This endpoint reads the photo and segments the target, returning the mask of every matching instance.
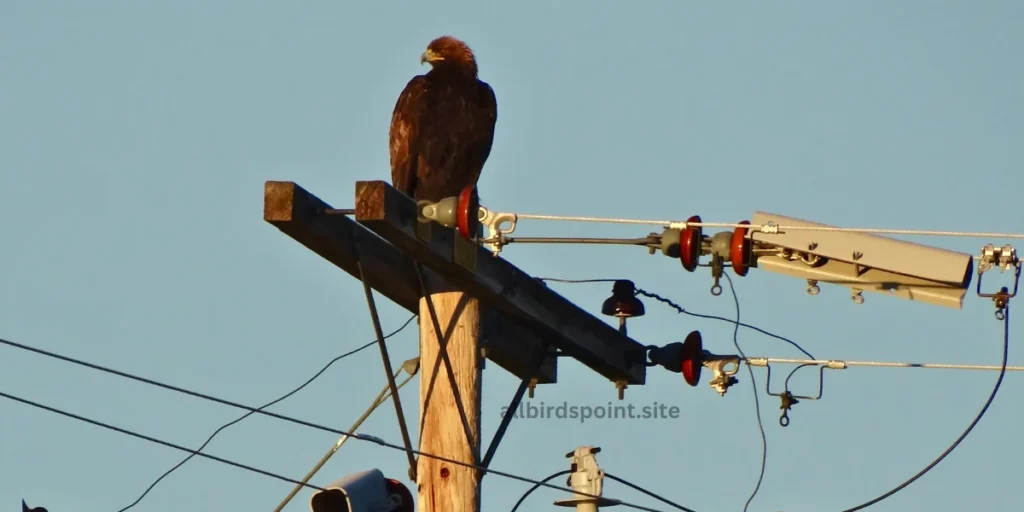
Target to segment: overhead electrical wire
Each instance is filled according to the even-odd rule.
[[[939,369],[989,371],[1024,371],[1024,366],[975,365],[970,364],[934,363],[890,362],[880,361],[860,361],[801,359],[760,357],[749,357],[744,360],[748,365],[762,367],[772,363],[805,365],[810,366],[824,366],[834,369],[844,369],[848,367],[904,368]]]
[[[400,451],[410,451],[415,454],[491,473],[508,478],[563,491],[590,496],[584,493],[507,473],[415,450],[407,450],[400,446],[388,443],[377,437],[346,432],[261,410],[299,391],[321,374],[332,364],[343,357],[367,348],[377,342],[371,342],[332,361],[312,378],[294,391],[260,408],[254,408],[159,382],[0,338],[0,343],[145,383],[249,411],[246,415],[220,428],[204,443],[203,448],[220,431],[252,414],[257,413],[314,428],[366,441]],[[868,502],[842,512],[855,512],[886,499],[911,484],[936,466],[966,438],[984,415],[996,396],[1006,372],[1017,368],[1007,366],[1009,335],[1009,307],[1004,315],[1003,355],[1000,373],[992,392],[979,413],[956,441],[926,467],[890,491]],[[183,463],[196,455],[295,484],[321,489],[309,484],[177,445],[94,420],[12,395],[0,392],[0,396],[25,404],[138,438],[190,453]],[[851,362],[864,366],[943,368],[954,369],[993,369],[989,366],[965,365],[865,362]],[[734,333],[734,343],[743,360],[747,361],[759,359],[745,356],[738,343],[738,330],[741,325],[760,330],[739,322],[739,303],[731,277],[725,274],[731,290],[737,310]],[[767,445],[755,390],[755,405],[764,448],[761,473],[757,486],[745,505],[745,511],[756,494],[763,478]],[[564,282],[607,282],[615,279],[568,280],[549,278],[540,279]],[[830,361],[820,361],[812,360],[794,360],[776,359],[775,362],[792,362],[804,365]],[[622,506],[642,510],[655,510],[616,500]],[[723,318],[691,313],[676,307],[682,311],[692,315],[718,319]],[[415,315],[398,330],[388,336],[394,335],[411,322]],[[765,331],[760,331],[768,335],[790,341]]]
[[[372,443],[387,448],[437,460],[443,462],[527,483],[538,484],[536,480],[434,454],[412,449],[388,442],[376,436],[345,431],[252,407],[209,395],[99,365],[49,351],[4,339],[0,339],[0,344],[3,344],[67,362],[202,399],[245,410],[310,428]],[[239,464],[155,439],[69,413],[7,394],[0,392],[0,396],[30,405],[38,407],[83,421],[171,447],[232,465],[239,466]],[[564,487],[541,482],[541,486],[569,493],[591,497],[599,497]],[[645,507],[620,500],[614,500],[621,506],[649,512],[663,512],[657,509]],[[255,468],[244,468],[264,474],[268,473]],[[287,479],[288,483],[299,484],[297,480]]]
[[[637,289],[638,294],[645,296],[664,303],[673,308],[679,313],[698,318],[718,320],[750,329],[764,335],[784,342],[790,345],[805,355],[813,360],[813,356],[798,343],[788,338],[768,331],[759,327],[720,316],[692,312],[685,309],[669,299],[665,298],[658,294],[642,289]]]
[[[201,451],[222,431],[244,420],[256,412],[250,411],[236,419],[223,425],[214,431],[195,452],[190,454],[177,464],[173,466],[151,483],[135,501],[121,509],[117,512],[124,512],[134,507],[157,485],[165,478],[188,462],[191,458]],[[345,358],[358,353],[378,343],[375,338],[374,340],[348,352],[341,354],[330,361],[312,376],[300,385],[280,397],[261,406],[256,410],[263,410],[287,399],[299,392],[318,378],[337,362]],[[392,337],[402,331],[415,319],[417,315],[413,315],[397,329],[386,336],[385,339]]]
[[[299,484],[317,490],[324,490],[319,487],[301,482],[281,475],[208,454],[126,429],[102,422],[26,399],[0,391],[0,397],[6,398],[24,404],[107,429],[142,440],[172,448],[219,462],[241,469],[267,476],[290,483]]]
[[[294,484],[300,487],[305,487],[324,492],[324,488],[286,477],[269,471],[263,470],[227,459],[215,456],[116,426],[36,402],[0,391],[0,396],[14,401],[117,432],[122,434],[186,452],[238,468]],[[526,478],[506,474],[493,470],[486,470],[495,474],[535,484],[520,501],[520,502],[531,492],[540,486],[544,486],[585,496],[594,496],[569,489],[548,484],[546,483],[556,477],[570,472],[562,471],[540,481],[534,481]],[[610,477],[618,480],[635,489],[686,512],[695,512],[671,502],[652,493],[615,477]],[[656,509],[649,508],[610,498],[603,498],[626,507],[651,512],[663,512]],[[428,454],[420,453],[424,456],[432,457]]]
[[[760,225],[716,222],[700,222],[602,217],[529,214],[512,213],[518,219],[553,221],[662,226],[667,226],[674,229],[684,229],[688,227],[711,227],[731,229],[742,228],[765,233],[776,233],[781,230],[798,231],[837,232],[901,235],[959,237],[995,238],[1000,239],[1024,239],[1024,233],[1009,233],[962,231],[925,230],[874,228],[851,228],[827,226],[803,226],[785,225],[772,223]]]
[[[691,509],[684,507],[662,497],[654,493],[628,481],[622,478],[606,472],[604,476],[614,481],[618,482],[646,495],[685,512],[696,512]]]
[[[384,386],[384,388],[373,401],[371,405],[356,421],[348,430],[355,432],[370,415],[391,396],[390,384]],[[307,483],[341,447],[350,437],[344,434],[330,448],[304,477],[301,482]],[[419,357],[404,362],[399,369],[394,372],[396,376],[403,371],[407,373],[407,377],[397,385],[398,391],[413,378],[419,372]],[[303,488],[297,484],[272,512],[281,512],[294,497]]]
[[[761,465],[757,482],[752,492],[744,505],[744,512],[748,510],[750,504],[759,491],[765,475],[767,456],[767,439],[763,422],[762,420],[756,378],[751,365],[746,365],[750,376],[754,399],[756,419],[762,442],[762,448]],[[736,315],[733,337],[733,342],[736,349],[740,356],[747,359],[738,341],[738,335],[740,324],[740,303],[731,278],[728,273],[723,274],[727,281],[732,296],[734,300]]]
[[[514,505],[510,511],[511,512],[516,512],[524,501],[528,497],[537,489],[541,487],[545,483],[558,477],[572,473],[570,470],[563,470],[552,474],[539,481],[527,490]]]
[[[684,512],[695,512],[694,510],[675,503],[652,492],[615,475],[605,472],[604,476],[610,479],[623,484],[630,488],[655,499]],[[510,512],[516,512],[524,501],[528,497],[545,482],[547,482],[555,478],[572,473],[570,470],[563,470],[552,474],[540,481],[525,492],[514,505]]]
[[[943,452],[923,469],[897,486],[883,494],[866,502],[843,511],[844,512],[855,512],[876,504],[890,497],[910,485],[923,476],[946,458],[971,432],[985,414],[997,395],[1006,372],[1001,370],[988,398],[981,409],[972,421],[959,437]],[[1009,326],[1010,309],[1007,305],[1004,310],[1003,323],[1003,345],[1001,367],[1005,368],[1008,360]]]

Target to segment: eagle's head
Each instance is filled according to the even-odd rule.
[[[477,74],[477,66],[473,52],[465,42],[448,35],[435,38],[428,46],[426,50],[421,56],[421,63],[430,63],[433,68],[439,70],[457,70],[469,74],[475,78]]]

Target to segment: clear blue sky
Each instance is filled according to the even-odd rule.
[[[360,284],[261,220],[264,180],[293,180],[340,208],[351,204],[354,181],[388,177],[387,130],[394,102],[430,39],[449,32],[470,43],[499,101],[498,135],[480,184],[488,206],[520,212],[740,221],[760,209],[845,226],[1019,232],[1024,100],[1022,2],[919,2],[737,3],[730,8],[683,2],[390,3],[386,2],[8,2],[0,20],[0,336],[250,404],[262,404],[299,384],[332,357],[373,339]],[[778,427],[778,400],[763,395],[764,370],[757,371],[770,450],[766,478],[751,511],[839,511],[883,493],[930,462],[968,425],[991,389],[996,373],[856,368],[828,374],[823,401],[797,404],[789,428]],[[699,511],[741,510],[758,474],[760,448],[747,372],[723,399],[707,387],[689,388],[678,375],[652,369],[645,386],[627,389],[626,403],[678,405],[683,419],[639,422],[522,421],[513,423],[492,467],[537,479],[569,466],[563,454],[582,444],[600,445],[602,467]],[[799,280],[756,271],[736,281],[744,320],[801,342],[818,358],[998,364],[1001,331],[989,302],[969,294],[962,312],[873,295],[856,307],[840,287],[810,298]],[[117,511],[183,454],[9,401],[0,401],[0,504],[10,510],[22,498],[56,512]],[[193,447],[239,411],[5,347],[0,350],[0,390]],[[1022,380],[1011,373],[989,414],[960,448],[928,476],[873,509],[949,511],[1014,507],[1018,501]],[[684,273],[677,261],[628,248],[510,246],[504,256],[535,276],[628,278],[697,312],[733,316],[729,293],[712,298],[708,272]],[[197,458],[162,483],[134,510],[271,510],[291,485]],[[337,438],[332,434],[255,416],[221,434],[209,452],[299,479]],[[386,381],[375,348],[346,360],[274,411],[345,429],[359,416]],[[709,350],[731,354],[731,324],[686,318],[649,299],[647,316],[631,324],[631,335],[645,344],[665,344],[700,328]],[[574,361],[563,361],[558,385],[538,388],[536,402],[601,405],[616,398],[613,385]],[[397,451],[352,441],[315,477],[318,484],[371,466],[403,479],[406,458]],[[489,438],[518,381],[493,364],[485,372],[484,430]],[[519,235],[643,236],[647,228],[523,222]],[[485,511],[507,510],[529,485],[489,475],[483,483]],[[779,342],[742,329],[739,337],[748,355],[792,357],[799,353]],[[601,285],[552,285],[595,314],[610,287]],[[390,403],[370,418],[361,431],[401,442]],[[972,253],[994,240],[917,238],[923,242]],[[416,355],[414,327],[389,343],[395,362]],[[529,510],[549,510],[562,493],[541,489],[526,502]],[[607,481],[606,495],[665,509],[637,493]],[[385,330],[397,328],[409,315],[381,299]],[[416,418],[416,386],[402,390],[408,416]],[[813,393],[815,381],[796,378],[797,393]],[[302,492],[287,510],[307,510],[308,492]]]

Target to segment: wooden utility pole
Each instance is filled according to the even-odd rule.
[[[440,291],[426,285],[429,301],[425,299],[420,305],[421,409],[420,451],[441,454],[460,462],[479,464],[480,378],[480,347],[477,341],[480,328],[477,300],[487,300],[505,313],[533,325],[541,336],[562,337],[562,348],[612,378],[621,392],[628,383],[644,383],[644,348],[573,305],[484,248],[455,234],[452,229],[418,220],[416,203],[384,182],[357,182],[355,219],[420,262],[437,271],[455,286]],[[419,507],[420,512],[479,512],[479,471],[421,457],[418,463]],[[451,370],[446,365],[444,345]]]
[[[557,377],[557,356],[548,346],[558,347],[560,356],[570,356],[610,380],[621,395],[627,385],[644,385],[646,374],[646,347],[567,300],[541,282],[481,246],[457,235],[451,228],[419,219],[417,203],[381,180],[356,183],[354,220],[292,182],[269,182],[265,185],[264,219],[301,244],[348,273],[361,279],[403,308],[419,314],[420,332],[421,393],[419,451],[471,465],[487,466],[512,416],[506,416],[488,447],[488,455],[480,460],[481,371],[486,358],[523,380],[508,409],[516,409],[527,384],[554,384]],[[481,471],[423,455],[417,459],[418,511],[422,512],[479,512]]]
[[[440,454],[457,461],[474,465],[479,464],[481,404],[481,360],[479,342],[480,325],[479,304],[477,300],[459,291],[448,288],[438,290],[438,283],[427,283],[428,295],[420,300],[420,358],[422,370],[420,376],[420,433],[419,450],[425,453]],[[418,502],[417,510],[424,512],[478,512],[480,508],[480,485],[478,472],[474,469],[427,457],[419,457],[417,470]],[[435,330],[435,314],[441,333]]]

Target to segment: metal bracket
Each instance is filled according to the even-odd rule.
[[[486,228],[486,238],[481,241],[483,245],[494,253],[495,257],[497,257],[506,243],[504,239],[505,235],[513,233],[516,227],[518,218],[515,213],[499,212],[492,211],[485,207],[481,206],[478,209],[478,215],[479,223]],[[503,224],[508,223],[507,229],[502,229]]]
[[[782,411],[779,421],[780,426],[785,427],[789,426],[790,420],[788,414],[793,405],[797,404],[802,400],[818,400],[822,398],[823,391],[824,370],[830,368],[845,368],[845,366],[821,365],[819,372],[819,382],[818,391],[816,396],[805,396],[793,395],[789,390],[789,379],[801,368],[809,365],[801,365],[794,369],[787,377],[784,383],[784,390],[775,394],[771,390],[771,365],[765,364],[767,372],[766,379],[766,393],[771,396],[776,396],[780,398],[780,408]]]
[[[740,361],[740,357],[731,355],[725,356],[712,354],[705,351],[701,358],[702,366],[712,372],[713,376],[708,385],[722,396],[726,395],[727,389],[739,381],[733,376],[738,372]]]
[[[724,265],[723,258],[717,254],[712,254],[710,265],[713,282],[710,292],[713,296],[720,296],[723,290],[720,281],[724,271]]]
[[[509,404],[506,414],[502,419],[488,446],[487,450],[480,464],[482,469],[478,470],[478,479],[482,479],[486,474],[486,470],[489,466],[506,432],[509,425],[522,401],[523,395],[528,392],[530,398],[533,398],[535,387],[537,383],[537,378],[523,378],[521,382]],[[549,353],[550,346],[546,343],[533,355],[530,366],[533,371],[537,370]]]
[[[1014,247],[1007,245],[997,248],[992,244],[987,244],[982,248],[977,270],[978,276],[976,291],[977,296],[981,298],[992,298],[996,310],[995,315],[997,320],[1005,320],[1005,311],[1010,299],[1017,295],[1023,265],[1017,255]],[[1014,271],[1014,283],[1012,292],[1005,286],[995,293],[981,293],[983,274],[997,267],[1000,269],[1000,273],[1010,270]]]

